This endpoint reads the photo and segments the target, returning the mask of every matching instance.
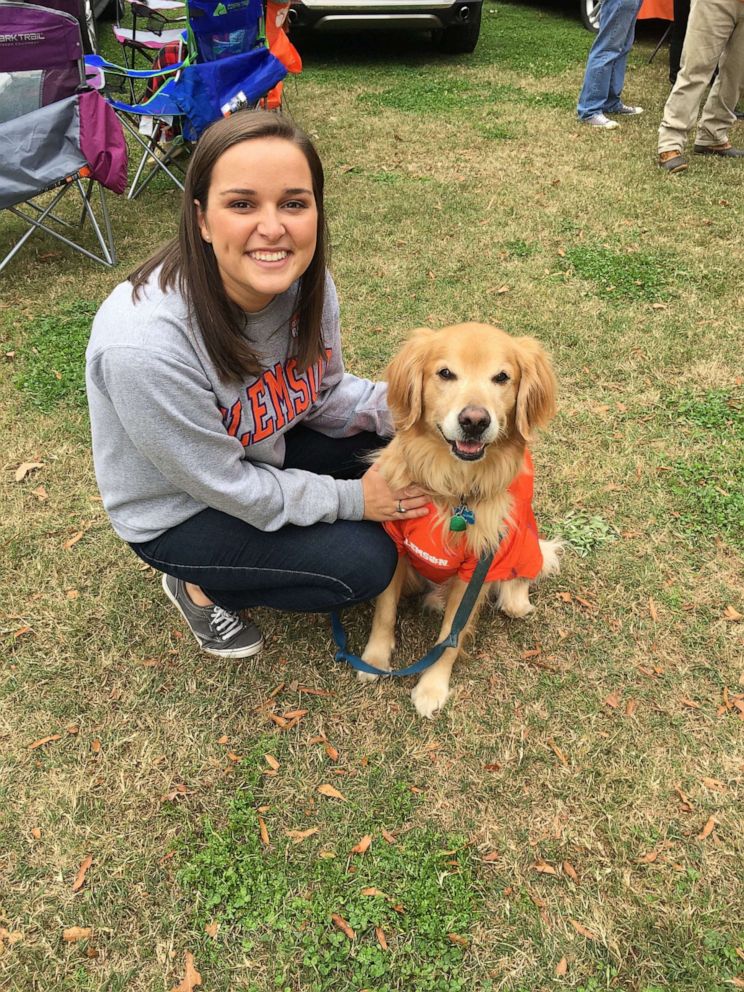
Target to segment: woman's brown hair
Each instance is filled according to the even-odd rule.
[[[233,146],[245,141],[263,138],[279,138],[289,141],[302,151],[309,165],[318,217],[317,241],[314,255],[300,282],[296,312],[299,319],[296,360],[302,371],[322,357],[321,320],[324,301],[328,242],[323,200],[324,176],[321,161],[309,137],[285,117],[276,113],[246,110],[217,121],[202,134],[192,154],[185,178],[183,200],[178,235],[129,275],[135,301],[153,272],[160,266],[159,283],[162,292],[177,289],[186,300],[211,360],[224,381],[238,381],[246,375],[256,375],[262,370],[259,358],[242,332],[245,314],[225,293],[212,247],[201,238],[194,200],[205,212],[212,173],[217,160]]]

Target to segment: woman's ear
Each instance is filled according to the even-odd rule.
[[[209,233],[205,215],[198,199],[194,199],[194,203],[197,223],[199,228],[202,239],[207,243],[211,243],[211,236]]]
[[[430,339],[436,332],[428,328],[420,328],[413,331],[410,337],[388,365],[385,375],[388,385],[387,401],[397,430],[402,431],[408,430],[420,419],[423,409],[423,383],[427,345]]]
[[[546,425],[555,414],[557,385],[550,361],[544,349],[533,337],[523,337],[516,340],[521,376],[517,398],[516,415],[516,427],[523,439],[529,441],[534,429]]]

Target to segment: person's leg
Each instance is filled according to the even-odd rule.
[[[729,146],[728,129],[736,120],[735,109],[744,84],[744,4],[738,0],[731,0],[731,15],[733,27],[724,52],[719,63],[719,72],[704,107],[697,129],[695,148],[725,148]]]
[[[634,42],[637,16],[643,0],[626,0],[623,10],[626,33],[619,50],[617,58],[612,62],[607,100],[603,109],[603,113],[613,113],[624,106],[621,96],[624,85],[628,58]],[[620,33],[620,27],[618,27],[618,36]]]
[[[690,0],[674,0],[673,7],[673,22],[670,39],[669,58],[669,79],[672,86],[676,81],[681,63],[681,58],[690,11]]]
[[[306,527],[286,526],[274,532],[261,531],[242,521],[214,509],[207,509],[150,542],[132,545],[134,551],[145,561],[158,570],[199,587],[214,604],[228,611],[264,607],[293,612],[323,612],[364,602],[377,596],[391,581],[397,562],[396,546],[379,524],[369,521],[337,521],[330,524],[320,523]]]
[[[632,13],[633,18],[638,8],[637,0],[605,0],[600,9],[600,27],[589,54],[582,89],[579,96],[577,107],[578,118],[586,120],[603,112],[608,100],[614,64],[627,42],[628,34],[628,20]]]
[[[740,0],[692,0],[690,14],[682,56],[682,62],[676,82],[665,104],[662,121],[659,128],[658,150],[660,155],[674,151],[681,153],[685,146],[688,133],[695,123],[702,97],[731,34],[730,5]]]
[[[361,477],[370,465],[368,455],[388,443],[388,439],[384,439],[371,432],[364,432],[345,438],[331,438],[300,424],[285,434],[285,455],[283,468],[298,468],[319,475],[327,475],[341,479],[351,479]]]

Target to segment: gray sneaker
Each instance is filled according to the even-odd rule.
[[[587,118],[580,118],[580,123],[596,128],[608,130],[618,128],[619,124],[615,121],[611,120],[601,113],[598,113]]]
[[[264,644],[260,630],[252,623],[247,623],[242,620],[237,612],[230,611],[216,605],[201,607],[193,603],[186,591],[183,581],[163,573],[162,584],[165,593],[182,615],[203,651],[212,655],[235,658],[249,657],[259,652]]]

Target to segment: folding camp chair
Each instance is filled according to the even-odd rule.
[[[158,173],[164,173],[182,190],[182,168],[175,155],[195,140],[209,124],[242,108],[256,106],[279,86],[287,72],[288,52],[295,53],[288,70],[298,72],[301,68],[299,57],[288,41],[278,59],[269,48],[264,31],[264,9],[262,0],[233,0],[228,6],[218,0],[188,0],[189,29],[183,43],[184,57],[174,65],[138,70],[114,65],[97,56],[86,59],[89,71],[102,71],[106,80],[125,78],[130,85],[161,82],[160,88],[151,88],[137,101],[124,102],[107,84],[104,92],[109,103],[119,115],[125,127],[142,149],[142,156],[129,192],[129,198],[137,197]],[[163,134],[176,128],[179,133],[176,143],[163,142]]]
[[[113,236],[105,201],[104,186],[118,193],[125,191],[127,168],[126,144],[118,119],[98,93],[84,87],[81,31],[77,19],[70,14],[26,2],[0,2],[0,203],[0,210],[7,210],[30,225],[0,263],[1,270],[35,231],[41,229],[86,256],[105,265],[116,264]],[[82,210],[75,225],[55,212],[67,193],[76,189],[82,200]],[[101,250],[98,255],[71,238],[74,230],[88,220]],[[99,193],[100,223],[93,208],[92,196],[97,187]],[[40,204],[36,199],[50,191],[55,191]]]

